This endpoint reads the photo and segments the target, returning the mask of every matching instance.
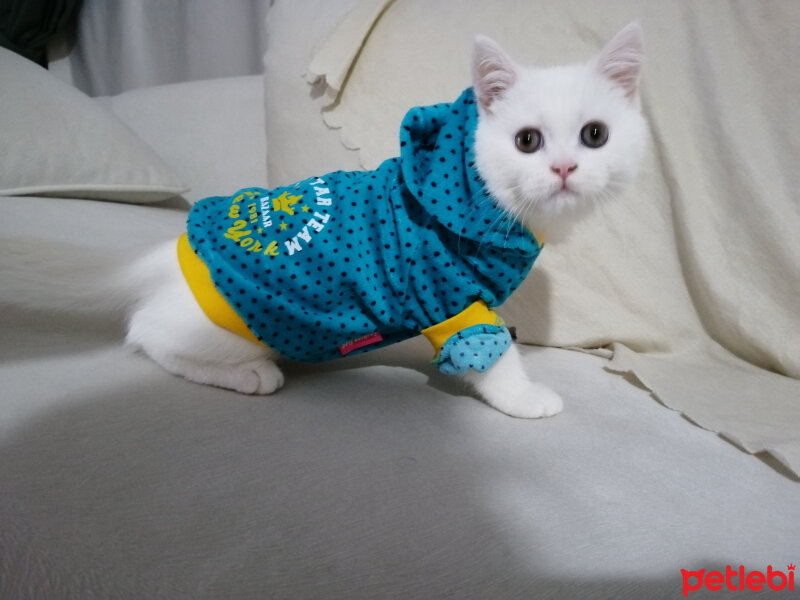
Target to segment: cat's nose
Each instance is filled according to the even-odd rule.
[[[551,171],[559,175],[562,179],[562,180],[566,181],[567,177],[578,168],[577,164],[569,162],[560,162],[554,164],[550,166]]]

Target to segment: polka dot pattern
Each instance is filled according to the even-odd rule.
[[[288,358],[314,362],[342,356],[340,347],[369,335],[376,342],[353,351],[360,352],[404,340],[456,314],[480,298],[490,306],[500,305],[521,283],[542,248],[532,235],[496,206],[475,169],[474,132],[478,116],[471,88],[452,103],[413,108],[404,118],[400,131],[401,156],[385,161],[377,170],[365,172],[336,172],[272,190],[248,187],[231,196],[206,198],[194,206],[188,218],[189,244],[208,267],[215,285],[259,340]]]
[[[445,374],[462,374],[470,370],[485,372],[495,363],[510,346],[512,342],[510,333],[504,326],[488,325],[483,324],[469,327],[459,332],[446,341],[441,350],[437,364],[438,369]]]

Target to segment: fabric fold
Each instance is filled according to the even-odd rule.
[[[394,0],[362,0],[347,14],[333,33],[328,37],[319,50],[310,60],[304,76],[309,84],[316,84],[323,80],[325,84],[324,93],[326,100],[325,105],[328,106],[336,102],[349,72],[375,23]]]
[[[800,421],[800,387],[797,380],[758,368],[737,358],[718,345],[709,343],[662,355],[635,353],[622,344],[613,344],[613,357],[608,369],[613,372],[632,374],[665,406],[680,413],[698,426],[719,434],[746,452],[754,454],[766,452],[772,455],[796,476],[800,478],[800,433],[796,426]]]

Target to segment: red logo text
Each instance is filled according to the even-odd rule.
[[[681,570],[683,582],[683,596],[687,597],[689,593],[703,589],[718,591],[725,589],[733,591],[760,591],[766,589],[777,591],[788,590],[793,591],[795,588],[794,573],[796,567],[793,563],[786,566],[786,572],[774,569],[772,565],[767,566],[766,572],[755,570],[747,572],[742,564],[736,569],[729,565],[725,566],[725,572],[702,569],[695,571]]]

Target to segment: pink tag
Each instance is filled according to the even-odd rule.
[[[343,344],[339,347],[340,353],[344,356],[351,352],[366,346],[380,342],[384,339],[378,331],[374,333],[368,334]]]

